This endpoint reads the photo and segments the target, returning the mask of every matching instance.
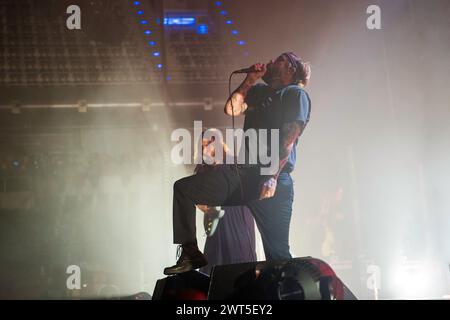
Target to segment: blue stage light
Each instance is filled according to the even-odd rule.
[[[158,57],[160,56],[160,52],[153,52],[153,56]]]
[[[195,25],[196,21],[195,17],[166,17],[168,18],[164,18],[164,25],[171,25],[186,26],[190,26]]]
[[[197,29],[197,33],[200,34],[204,35],[209,33],[208,26],[209,25],[207,25],[201,24],[203,25],[198,25]]]

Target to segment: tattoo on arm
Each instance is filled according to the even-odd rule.
[[[245,103],[245,98],[248,92],[251,88],[253,85],[244,81],[232,94],[229,98],[226,104],[225,112],[230,115],[234,113],[234,115],[240,115],[245,112],[248,107],[247,103]]]
[[[279,175],[285,164],[286,164],[293,147],[294,143],[299,136],[302,132],[302,124],[298,121],[294,121],[283,124],[280,135],[280,151],[279,149],[280,156],[279,169],[274,178],[278,178]]]
[[[238,92],[244,95],[245,96],[246,94],[250,89],[253,85],[249,83],[245,82],[243,82],[235,92]]]

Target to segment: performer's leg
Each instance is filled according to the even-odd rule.
[[[212,206],[218,206],[223,205],[238,195],[240,191],[239,182],[234,170],[223,169],[199,173],[189,177],[183,178],[175,182],[174,186],[173,209],[173,232],[175,244],[196,243],[196,218],[195,220],[196,209],[195,205],[202,204]]]
[[[168,275],[186,272],[195,269],[205,266],[207,262],[205,257],[199,250],[197,246],[195,219],[195,205],[199,204],[203,204],[211,206],[232,205],[242,204],[247,201],[241,195],[241,184],[245,193],[249,195],[256,196],[257,192],[257,181],[259,176],[255,174],[256,170],[239,170],[239,175],[233,166],[224,166],[223,168],[197,174],[177,181],[174,185],[173,218],[174,230],[174,242],[182,245],[182,254],[175,265],[164,269],[164,274]],[[252,192],[246,192],[246,186],[253,186]]]
[[[202,204],[212,206],[240,205],[245,203],[249,199],[256,197],[258,189],[258,178],[257,173],[259,169],[239,169],[239,176],[234,166],[223,166],[222,168],[197,174],[192,176],[181,179],[175,182],[174,187],[173,210],[174,244],[196,243],[195,209],[195,205]],[[244,199],[241,193],[241,183],[244,190]]]
[[[289,249],[289,230],[292,212],[293,195],[293,183],[289,174],[281,174],[278,180],[277,189],[274,197],[259,201],[251,201],[248,205],[253,214],[262,238],[266,260],[281,260],[290,259],[291,255]]]

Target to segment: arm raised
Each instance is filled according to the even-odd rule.
[[[257,81],[259,79],[266,73],[266,66],[263,64],[255,64],[253,67],[256,72],[249,73],[245,79],[242,83],[232,94],[228,99],[226,103],[224,111],[227,115],[232,116],[238,116],[244,114],[248,107],[247,103],[245,101],[248,92]]]

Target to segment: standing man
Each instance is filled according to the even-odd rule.
[[[207,264],[207,260],[197,247],[195,219],[196,205],[221,206],[247,205],[254,217],[261,235],[267,260],[282,260],[291,258],[289,247],[289,229],[292,212],[292,205],[294,196],[292,179],[290,175],[294,168],[296,160],[296,148],[299,138],[309,121],[311,106],[310,98],[303,88],[307,85],[311,72],[309,65],[291,51],[280,55],[276,60],[272,60],[267,64],[255,64],[252,68],[254,72],[249,73],[244,81],[228,100],[225,107],[225,113],[231,116],[245,115],[244,129],[267,130],[267,141],[271,141],[270,134],[273,129],[279,130],[279,166],[273,175],[261,175],[261,169],[264,165],[258,159],[257,164],[229,165],[227,170],[204,172],[176,181],[174,185],[173,219],[174,227],[174,243],[181,245],[182,251],[176,264],[163,270],[166,275],[181,273],[200,268]],[[248,153],[250,147],[247,140],[244,145]],[[267,144],[267,154],[271,153],[271,145]],[[259,79],[263,80],[266,84],[255,84]]]

